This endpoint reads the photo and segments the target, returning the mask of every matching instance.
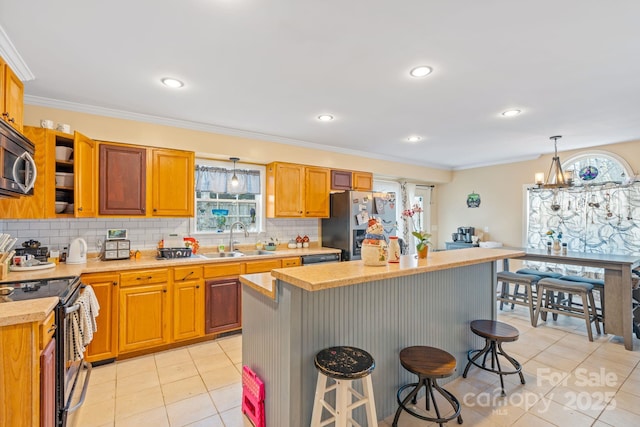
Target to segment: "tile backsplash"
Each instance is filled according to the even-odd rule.
[[[32,239],[40,241],[43,246],[62,249],[74,238],[81,237],[86,240],[90,252],[98,251],[97,242],[105,239],[106,229],[127,228],[132,249],[156,249],[158,241],[173,233],[187,236],[191,235],[191,218],[166,218],[161,219],[153,218],[92,218],[87,219],[20,220],[0,220],[0,232],[10,234],[18,239],[16,246],[20,246],[22,242]],[[266,219],[265,233],[250,233],[249,237],[245,237],[241,230],[234,234],[234,239],[243,244],[249,244],[272,237],[278,239],[281,243],[285,243],[292,237],[307,235],[311,241],[317,241],[319,234],[319,219]],[[229,238],[228,234],[193,234],[199,241],[201,246],[216,246],[221,238],[227,245]]]

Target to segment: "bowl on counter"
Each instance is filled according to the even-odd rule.
[[[55,156],[56,160],[64,161],[68,161],[71,157],[73,150],[71,147],[61,146],[56,146],[55,149]]]
[[[55,212],[58,214],[63,213],[69,204],[66,202],[55,202]]]

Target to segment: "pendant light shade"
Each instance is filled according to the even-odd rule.
[[[231,184],[233,187],[237,187],[239,183],[236,173],[236,162],[240,160],[238,157],[232,157],[228,160],[231,160],[233,163],[233,175],[231,180]]]

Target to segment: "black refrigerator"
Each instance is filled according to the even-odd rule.
[[[330,195],[330,218],[322,219],[322,246],[334,248],[342,250],[342,261],[361,260],[361,245],[366,233],[368,219],[372,217],[379,218],[383,226],[386,239],[396,235],[397,223],[397,208],[395,192],[374,192],[347,191],[340,193],[335,193]]]

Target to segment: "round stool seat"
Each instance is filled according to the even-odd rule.
[[[502,322],[490,320],[475,320],[471,322],[470,327],[473,333],[486,339],[487,339],[499,342],[510,342],[518,340],[519,336],[519,330],[508,324]]]
[[[317,353],[314,359],[314,363],[318,370],[326,376],[335,379],[350,380],[362,378],[370,374],[375,369],[375,362],[372,356],[366,351],[354,347],[340,346],[323,349]]]
[[[424,377],[437,378],[444,378],[450,376],[455,372],[456,366],[456,358],[447,352],[437,348],[426,346],[413,346],[402,349],[400,353],[400,362],[403,367],[410,372]]]

